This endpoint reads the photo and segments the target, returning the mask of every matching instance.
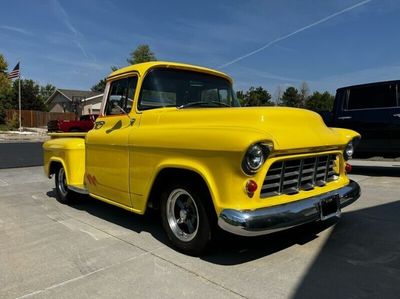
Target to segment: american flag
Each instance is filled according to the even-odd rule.
[[[20,76],[20,64],[19,61],[12,71],[8,74],[8,78],[11,79],[16,78]]]

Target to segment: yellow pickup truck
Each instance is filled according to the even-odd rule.
[[[44,143],[44,171],[50,179],[54,174],[57,199],[63,203],[68,203],[82,193],[138,214],[144,214],[149,207],[160,211],[163,226],[170,241],[179,250],[190,255],[199,255],[208,247],[218,227],[234,234],[245,236],[261,235],[282,230],[306,223],[340,216],[341,208],[355,201],[360,195],[360,186],[346,176],[346,162],[351,156],[360,135],[355,131],[327,127],[318,114],[306,110],[281,107],[240,107],[233,91],[231,78],[222,72],[192,65],[159,61],[133,65],[113,72],[107,79],[101,111],[92,130],[87,133],[66,133],[52,134],[52,139]]]

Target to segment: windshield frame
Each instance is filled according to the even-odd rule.
[[[231,81],[229,77],[221,76],[204,71],[199,70],[195,69],[177,68],[158,66],[148,70],[141,81],[141,85],[140,88],[136,107],[138,112],[163,108],[168,108],[184,109],[219,108],[223,107],[227,108],[236,107],[240,107],[240,102],[236,99],[236,94],[233,89]],[[142,105],[143,95],[145,90],[149,92],[155,92],[168,93],[168,91],[162,90],[163,88],[158,89],[160,90],[147,90],[144,88],[147,82],[146,82],[153,73],[158,71],[165,72],[174,72],[176,76],[177,74],[182,73],[193,74],[193,77],[199,76],[211,81],[214,77],[219,83],[223,82],[227,88],[216,89],[218,94],[222,90],[226,92],[227,99],[230,103],[230,106],[227,105],[197,105],[185,107],[188,103],[194,102],[196,101],[188,101],[184,103],[182,99],[175,93],[175,103],[168,105],[169,104],[150,107],[147,105]],[[194,81],[189,77],[185,83]],[[207,103],[212,104],[212,101],[204,101],[205,104]],[[218,98],[220,103],[225,103],[219,98]],[[154,84],[154,81],[149,83]],[[162,76],[159,77],[162,79]],[[178,91],[178,88],[175,89]],[[220,94],[217,95],[220,97]]]

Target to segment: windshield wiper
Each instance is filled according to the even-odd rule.
[[[199,102],[190,102],[186,104],[184,104],[178,107],[178,109],[186,108],[191,107],[231,107],[231,106],[222,102],[215,101],[211,101],[207,102],[197,101]]]

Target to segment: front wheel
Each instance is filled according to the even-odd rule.
[[[178,250],[190,255],[198,256],[206,250],[212,239],[212,234],[214,219],[212,213],[208,207],[209,202],[209,195],[196,188],[186,185],[175,185],[168,188],[163,192],[161,200],[161,213],[162,223],[167,235],[171,242]]]
[[[65,171],[63,167],[61,166],[58,170],[55,175],[55,182],[56,196],[58,201],[64,204],[68,204],[72,202],[73,193],[75,193],[73,191],[69,190],[67,184]]]

